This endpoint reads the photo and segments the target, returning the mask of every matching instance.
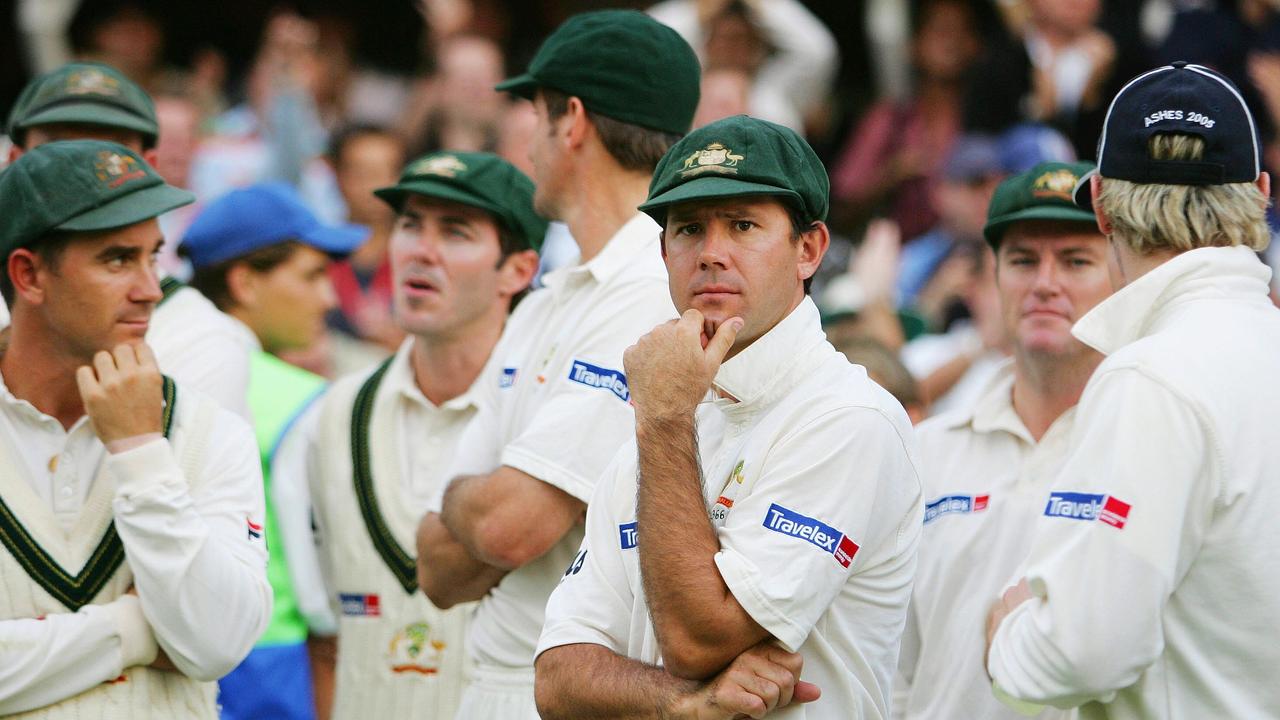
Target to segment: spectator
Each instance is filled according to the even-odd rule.
[[[833,196],[840,220],[850,225],[879,210],[898,223],[907,241],[929,230],[939,219],[931,198],[961,124],[963,80],[980,49],[974,10],[968,0],[926,0],[916,15],[911,47],[917,86],[912,96],[904,100],[884,99],[873,107],[846,143],[832,172]]]
[[[707,71],[702,74],[700,100],[693,124],[695,129],[720,119],[741,114],[749,114],[750,109],[751,76],[739,68],[721,67]]]
[[[969,131],[998,133],[1021,121],[1045,122],[1061,130],[1072,141],[1078,157],[1093,157],[1106,100],[1114,90],[1114,68],[1117,52],[1114,40],[1096,26],[1102,9],[1102,0],[1025,0],[1026,22],[1014,22],[1012,36],[992,47],[972,71],[965,102],[965,126]]]
[[[369,227],[372,233],[368,242],[358,248],[347,259],[330,265],[329,272],[337,294],[338,306],[328,317],[329,327],[354,339],[368,341],[391,353],[397,348],[404,336],[391,317],[391,273],[388,261],[388,243],[395,217],[390,207],[375,196],[373,190],[394,185],[405,157],[403,144],[398,136],[376,126],[355,126],[336,133],[329,155],[338,185],[346,205],[350,222]]]
[[[507,101],[501,94],[494,92],[493,87],[504,78],[504,55],[496,43],[486,38],[473,35],[459,35],[441,40],[436,60],[436,73],[417,82],[411,99],[400,124],[401,132],[409,139],[410,149],[415,152],[428,152],[443,149],[474,151],[493,151],[497,146],[501,123]]]
[[[825,25],[797,0],[667,0],[648,9],[652,16],[680,33],[697,52],[702,66],[707,70],[734,68],[753,78],[748,114],[803,131],[809,117],[822,111],[827,101],[838,60],[838,50],[833,37]]]

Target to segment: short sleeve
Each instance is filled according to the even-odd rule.
[[[620,447],[634,436],[634,415],[622,362],[624,351],[657,325],[675,316],[664,286],[655,282],[612,290],[618,298],[626,298],[626,304],[603,306],[583,323],[583,331],[568,340],[573,351],[563,365],[547,371],[548,387],[537,413],[502,450],[500,464],[510,466],[557,487],[585,502],[590,499],[596,481]]]
[[[619,518],[614,509],[619,493],[626,493],[625,497],[634,498],[634,480],[630,481],[630,490],[622,488],[629,478],[635,478],[635,446],[629,442],[607,469],[588,507],[584,539],[578,552],[548,600],[543,630],[537,648],[537,654],[557,646],[581,643],[602,645],[619,654],[626,655],[630,621],[635,600],[629,580],[625,553],[636,553],[634,511],[625,518]]]
[[[893,422],[879,411],[865,408],[847,408],[827,413],[791,432],[769,450],[761,474],[748,495],[737,500],[720,531],[721,550],[714,559],[728,587],[743,608],[790,651],[795,652],[849,579],[872,559],[897,557],[902,536],[898,531],[920,497],[919,483],[904,441]]]

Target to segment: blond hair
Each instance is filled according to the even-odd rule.
[[[1113,239],[1124,243],[1137,253],[1146,254],[1162,250],[1185,251],[1200,247],[1244,245],[1256,251],[1264,250],[1271,240],[1264,214],[1269,201],[1254,182],[1204,185],[1142,184],[1104,177],[1097,200],[1113,227]],[[1152,159],[1198,161],[1204,156],[1205,143],[1201,137],[1183,134],[1157,134],[1150,139],[1147,152]]]

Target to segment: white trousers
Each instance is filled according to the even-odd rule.
[[[539,720],[534,698],[534,674],[532,669],[517,669],[478,665],[474,668],[472,677],[465,690],[455,720]]]

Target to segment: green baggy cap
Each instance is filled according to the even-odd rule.
[[[6,258],[17,248],[28,247],[51,231],[96,231],[132,225],[194,201],[195,195],[169,185],[138,155],[119,144],[95,140],[75,140],[47,143],[23,154],[0,175],[0,258]]]
[[[694,51],[677,32],[641,12],[629,10],[608,10],[577,14],[566,21],[544,41],[525,73],[497,84],[496,89],[532,99],[538,87],[548,87],[581,99],[588,110],[617,120],[676,135],[684,134],[691,126],[700,95],[700,67]]]
[[[1096,219],[1092,211],[1083,209],[1074,203],[1073,192],[1080,179],[1095,168],[1092,162],[1067,163],[1054,161],[1041,163],[1024,172],[1006,179],[996,188],[988,209],[988,220],[983,229],[984,236],[993,250],[997,250],[1005,232],[1012,223],[1028,220],[1055,220],[1096,224]]]
[[[6,130],[16,144],[22,145],[26,128],[57,123],[81,123],[135,131],[143,135],[144,147],[153,147],[159,134],[154,105],[146,92],[113,67],[101,63],[77,62],[68,64],[34,79],[23,89],[11,111]]]
[[[400,213],[409,193],[448,200],[481,209],[493,214],[498,221],[536,251],[540,249],[549,223],[535,213],[533,206],[534,182],[512,164],[492,153],[443,151],[429,154],[415,160],[406,167],[396,185],[375,190],[374,194]]]
[[[697,129],[674,145],[658,164],[651,182],[648,199],[638,207],[664,226],[668,205],[695,200],[751,195],[771,195],[786,198],[808,221],[825,221],[829,206],[829,179],[825,168],[809,144],[794,131],[781,125],[743,115],[723,119]]]

